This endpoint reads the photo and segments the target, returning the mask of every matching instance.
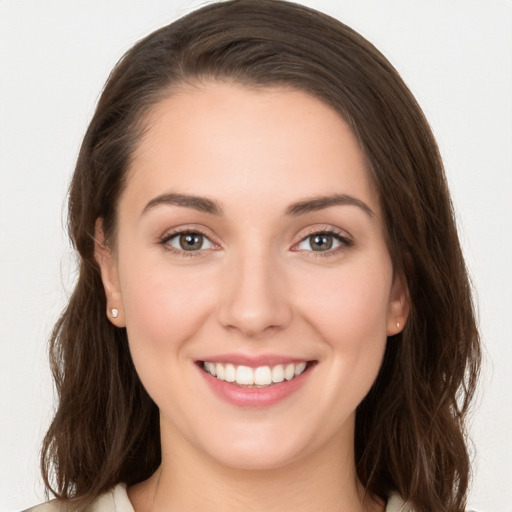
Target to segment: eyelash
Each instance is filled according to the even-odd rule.
[[[166,234],[160,238],[159,242],[164,248],[166,250],[177,255],[187,257],[195,257],[200,256],[205,249],[195,250],[197,251],[191,250],[189,251],[173,247],[168,243],[174,238],[189,234],[192,235],[199,235],[210,242],[214,246],[218,245],[211,241],[210,237],[201,230],[197,228],[185,228]]]
[[[353,242],[347,235],[332,228],[328,228],[320,229],[316,228],[306,233],[294,247],[298,246],[309,238],[316,236],[329,236],[339,242],[339,246],[333,249],[329,249],[324,251],[305,251],[309,257],[329,257],[335,255],[344,250],[353,246]],[[300,249],[292,249],[294,251],[299,253]]]
[[[307,250],[303,251],[312,257],[329,257],[354,245],[353,241],[345,235],[331,228],[327,229],[316,229],[312,230],[303,236],[298,243],[294,244],[291,250],[298,253],[301,250],[294,248],[314,236],[328,236],[334,238],[340,245],[333,249],[329,249],[322,251]],[[207,249],[191,250],[189,251],[175,248],[168,243],[172,240],[177,237],[188,234],[201,236],[214,246],[218,247],[204,232],[197,228],[189,229],[185,228],[165,235],[159,239],[159,243],[168,251],[181,256],[188,257],[196,257],[201,255]]]

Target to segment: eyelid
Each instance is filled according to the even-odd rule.
[[[166,248],[166,250],[188,256],[196,256],[207,250],[216,250],[220,248],[220,244],[212,239],[214,238],[210,233],[210,231],[201,226],[195,225],[183,225],[167,230],[164,234],[158,238],[158,243]],[[186,251],[172,246],[168,244],[168,241],[176,237],[188,233],[195,233],[199,234],[205,238],[211,243],[213,247],[206,249],[202,249],[195,251]]]
[[[299,240],[293,244],[291,250],[297,252],[301,251],[310,253],[314,256],[326,256],[331,255],[339,251],[350,247],[354,244],[352,236],[344,230],[335,227],[331,225],[317,225],[306,228],[299,233]],[[335,237],[341,243],[338,247],[324,251],[312,251],[300,249],[297,246],[313,235],[319,235],[323,234]]]
[[[315,225],[302,230],[296,238],[300,238],[292,245],[291,250],[295,252],[307,252],[314,256],[326,256],[334,254],[353,245],[354,243],[351,235],[344,230],[330,225]],[[219,242],[215,241],[209,230],[200,225],[193,224],[191,225],[181,225],[166,231],[163,235],[158,238],[158,244],[165,246],[166,250],[188,256],[197,256],[206,251],[219,249],[223,246]],[[173,247],[168,244],[168,240],[186,233],[196,233],[202,235],[211,243],[213,247],[194,251],[187,251]],[[338,247],[324,251],[316,251],[299,249],[297,246],[311,236],[323,234],[335,237],[341,243]]]

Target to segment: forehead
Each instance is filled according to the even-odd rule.
[[[216,196],[220,198],[265,197],[280,195],[283,201],[295,200],[297,195],[311,196],[337,192],[354,194],[372,203],[376,210],[378,201],[366,168],[366,160],[350,127],[334,109],[303,91],[282,87],[248,88],[238,84],[212,82],[178,89],[154,106],[147,118],[144,134],[133,156],[128,178],[128,187],[148,196],[162,193],[162,188],[176,189],[180,192]]]

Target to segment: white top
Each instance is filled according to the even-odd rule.
[[[98,498],[87,510],[87,512],[135,512],[129,500],[126,490],[125,484],[118,484],[118,485]],[[393,494],[388,501],[385,512],[414,512],[412,508],[405,503],[397,494]],[[56,499],[29,509],[23,512],[58,512],[62,509]]]

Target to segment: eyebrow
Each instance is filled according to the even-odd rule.
[[[223,215],[223,211],[220,205],[216,201],[203,197],[191,195],[175,193],[168,193],[156,197],[149,201],[144,208],[141,214],[141,216],[158,206],[163,205],[172,205],[195,209],[195,210],[209,214],[218,216]]]
[[[334,206],[342,206],[346,205],[358,207],[362,210],[371,218],[373,218],[375,214],[371,208],[364,202],[352,196],[344,194],[333,194],[333,195],[314,197],[310,199],[293,203],[286,210],[286,214],[292,216],[298,216],[309,213],[319,211]]]
[[[352,196],[345,194],[333,194],[333,195],[313,197],[313,198],[296,202],[288,206],[285,212],[287,216],[298,216],[322,210],[334,206],[354,206],[359,208],[371,218],[375,215],[372,209],[364,202]],[[163,205],[170,205],[191,208],[201,212],[217,216],[220,216],[224,214],[223,210],[219,203],[211,199],[204,197],[192,195],[176,193],[167,193],[154,198],[147,203],[142,212],[141,216],[158,206]]]

